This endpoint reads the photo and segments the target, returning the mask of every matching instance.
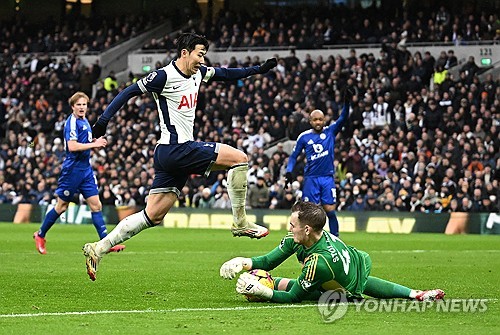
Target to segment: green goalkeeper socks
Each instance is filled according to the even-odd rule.
[[[410,298],[411,289],[407,287],[394,283],[375,277],[369,276],[367,282],[365,289],[363,293],[372,297],[377,298]]]

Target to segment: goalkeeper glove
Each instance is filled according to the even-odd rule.
[[[276,58],[273,58],[266,60],[266,62],[260,66],[259,72],[260,74],[264,74],[266,73],[273,68],[277,66],[277,60]]]
[[[106,133],[107,122],[101,121],[101,119],[99,119],[92,127],[92,132],[93,138],[99,138],[105,135]]]
[[[252,266],[252,262],[250,258],[236,257],[226,262],[221,266],[220,271],[220,276],[224,278],[225,279],[231,279],[235,278],[236,274],[240,272],[244,269],[246,270],[250,270]]]
[[[243,294],[247,294],[251,295],[268,300],[272,299],[273,294],[273,290],[259,282],[256,277],[247,272],[245,272],[239,276],[236,286],[237,293]]]

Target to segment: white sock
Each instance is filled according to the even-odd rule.
[[[414,290],[412,289],[409,295],[409,298],[414,299],[415,299],[418,294],[419,293],[422,291]]]
[[[154,225],[147,219],[144,210],[137,213],[131,215],[125,218],[121,221],[118,224],[108,235],[98,242],[96,250],[98,254],[102,255],[108,253],[110,249],[114,246],[123,242],[129,239],[143,230],[151,227]]]
[[[247,178],[248,164],[242,164],[230,169],[228,173],[228,183],[227,188],[229,197],[231,201],[233,215],[233,219],[234,223],[233,226],[238,227],[242,227],[246,226],[247,222],[246,212],[245,207],[246,203],[247,183]]]

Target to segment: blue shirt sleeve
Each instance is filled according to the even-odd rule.
[[[250,67],[242,68],[215,68],[215,73],[211,80],[222,81],[228,81],[235,80],[247,77],[251,75],[254,75],[259,73],[260,66],[259,65]]]
[[[66,143],[70,141],[71,140],[78,140],[78,132],[77,121],[75,117],[71,115],[64,128],[64,136]]]
[[[341,114],[337,120],[330,126],[330,128],[333,134],[336,136],[340,131],[344,125],[347,119],[348,115],[349,108],[349,104],[347,103],[345,103],[342,110]]]
[[[303,135],[300,135],[298,139],[297,140],[296,144],[293,149],[288,161],[287,168],[286,172],[293,172],[297,159],[298,155],[302,152],[304,146]]]
[[[108,106],[100,118],[103,121],[107,123],[126,102],[131,98],[142,94],[148,92],[161,93],[165,86],[167,78],[166,72],[161,69],[150,73],[145,77],[136,82],[125,89],[118,94]]]
[[[108,106],[101,116],[99,120],[101,120],[107,123],[126,102],[131,98],[135,96],[141,95],[143,93],[136,82],[119,93],[112,101]]]

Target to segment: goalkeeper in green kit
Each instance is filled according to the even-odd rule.
[[[346,245],[337,237],[323,230],[326,220],[326,214],[321,206],[308,202],[297,202],[292,208],[289,232],[282,240],[279,246],[265,255],[251,258],[237,257],[225,262],[220,269],[220,275],[226,279],[233,279],[241,271],[255,269],[272,270],[295,253],[302,266],[302,271],[297,279],[275,278],[274,289],[269,288],[259,282],[256,277],[246,272],[239,276],[236,286],[236,292],[243,294],[249,294],[273,302],[284,303],[299,302],[305,300],[318,300],[322,293],[331,290],[343,289],[349,299],[360,299],[365,295],[377,298],[398,298],[415,299],[421,301],[430,301],[442,299],[446,293],[439,289],[420,291],[381,279],[370,276],[371,262],[370,256],[365,252]]]

